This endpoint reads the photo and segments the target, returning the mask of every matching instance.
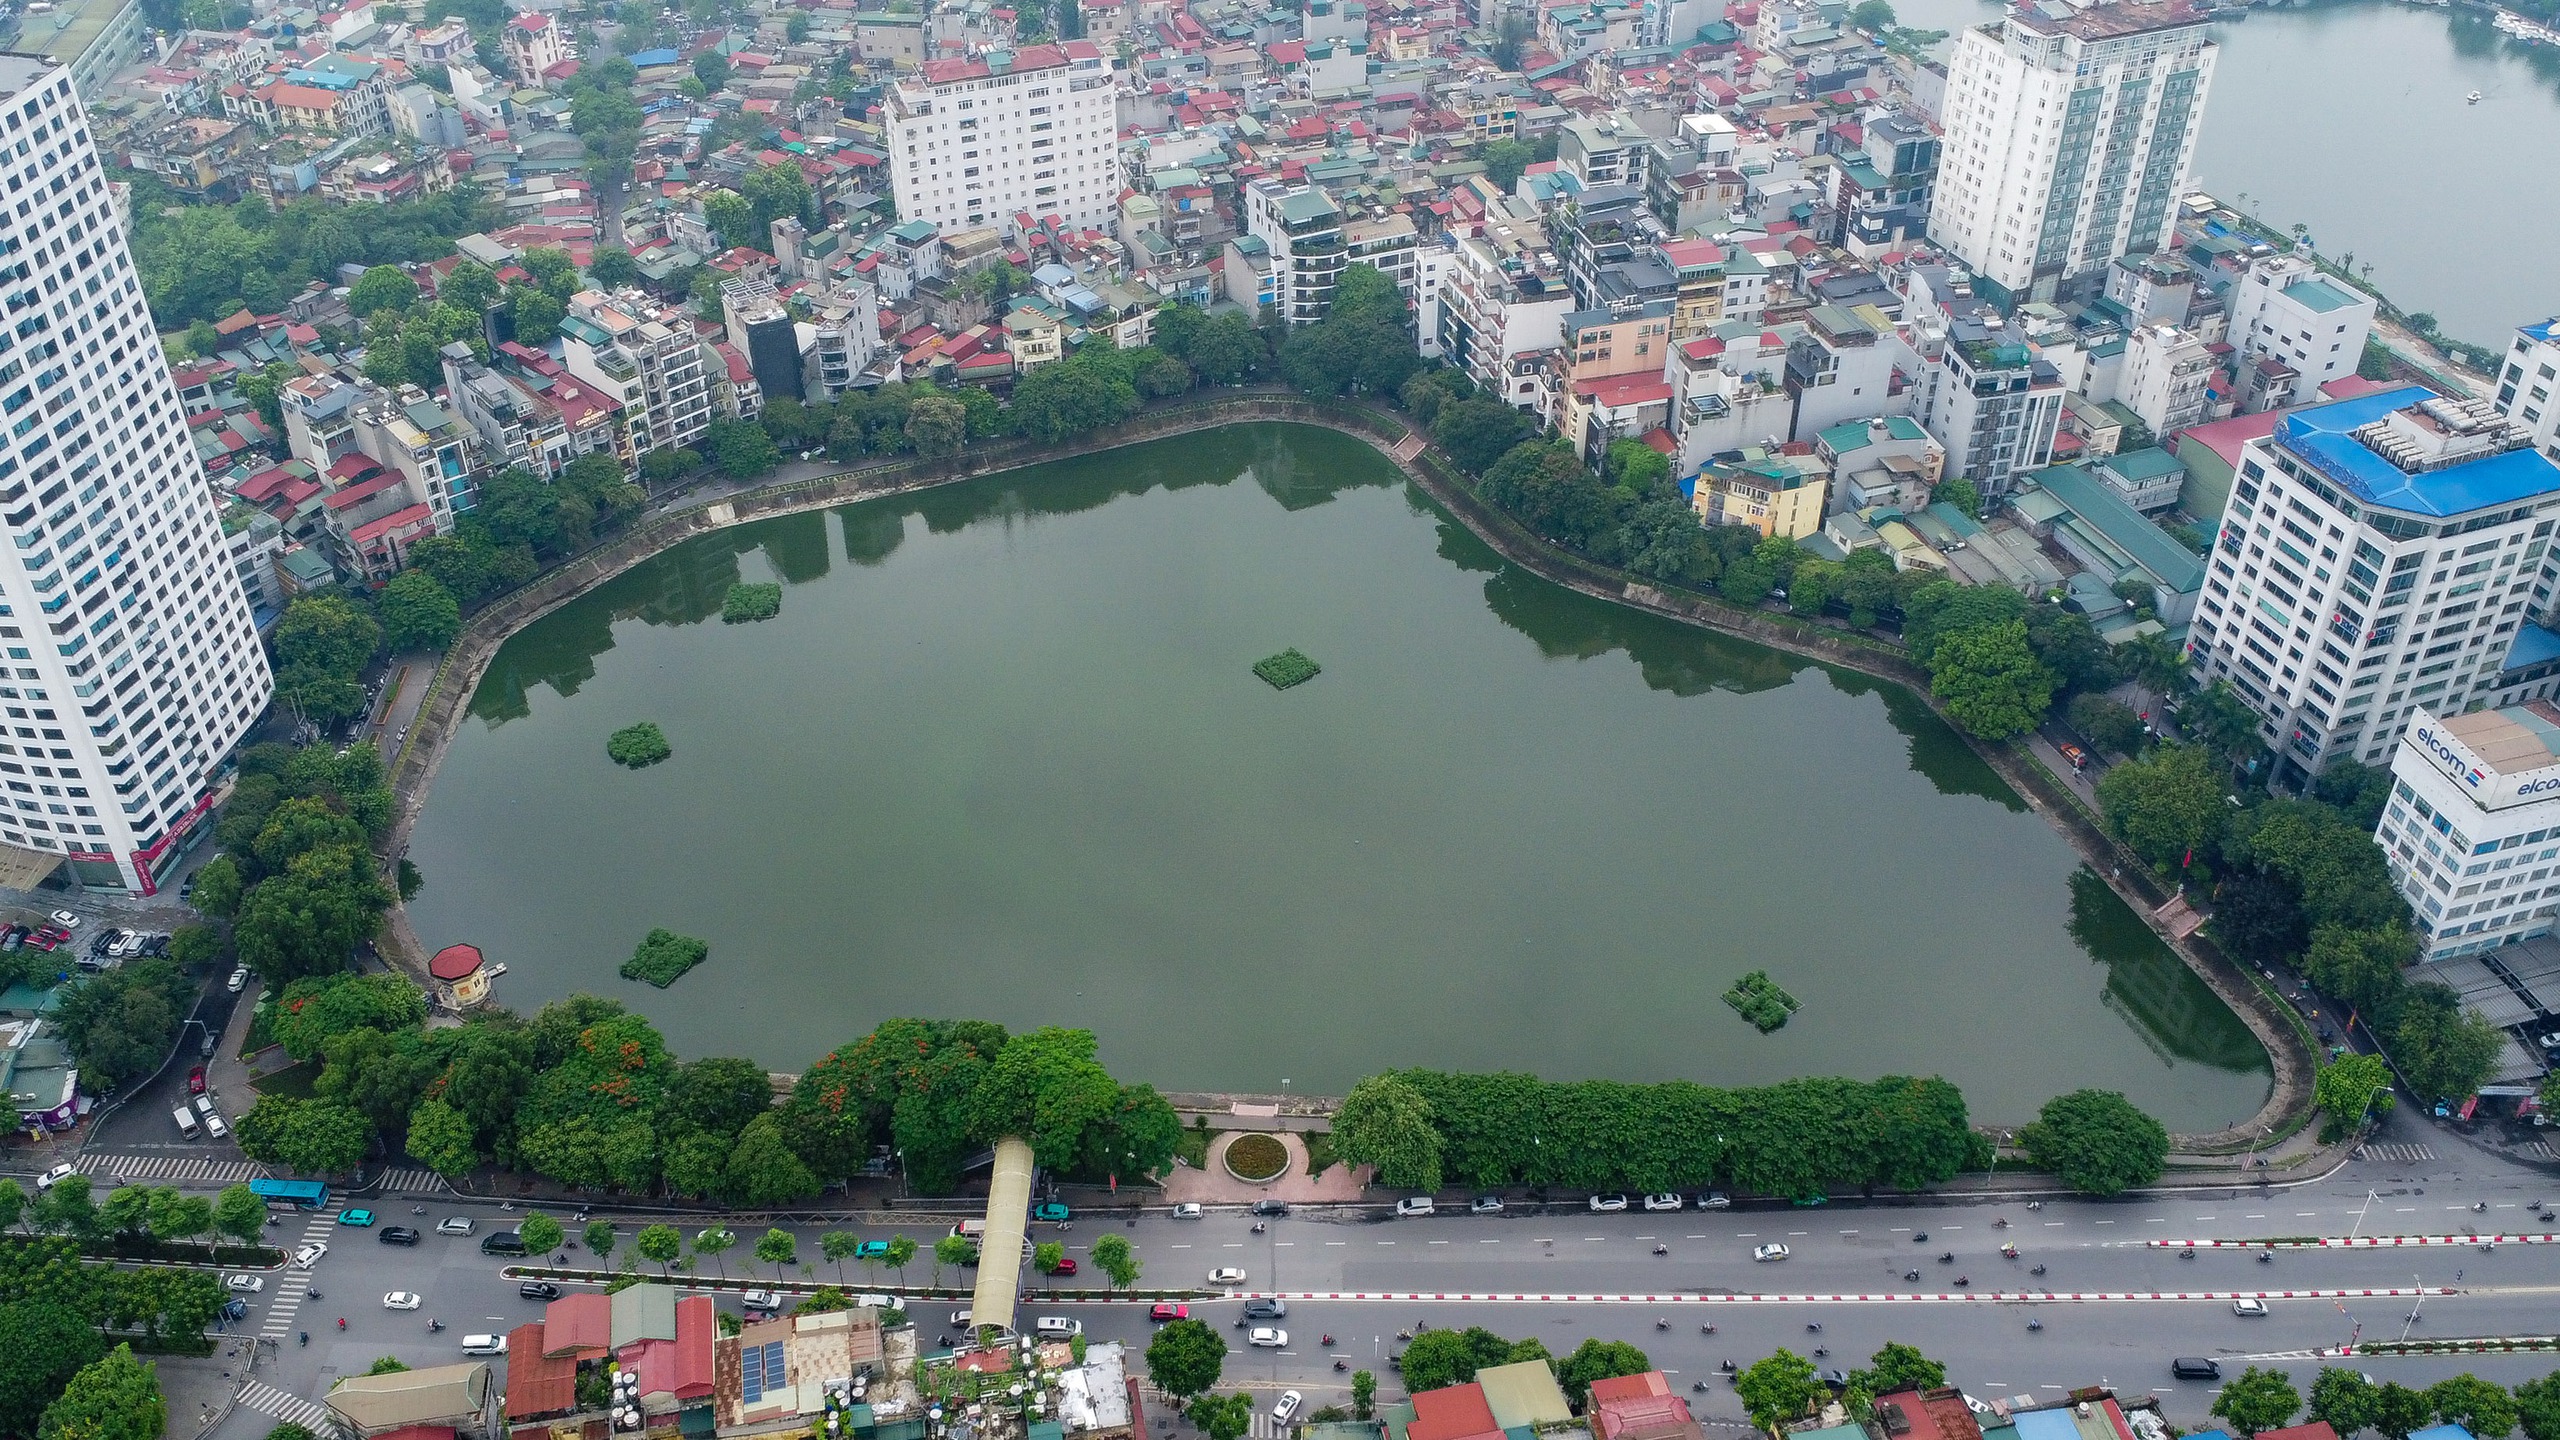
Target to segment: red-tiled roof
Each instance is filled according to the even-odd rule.
[[[1503,1432],[1494,1419],[1480,1385],[1472,1382],[1421,1393],[1410,1398],[1417,1415],[1407,1426],[1408,1440],[1501,1440]]]
[[[474,946],[467,944],[455,944],[438,951],[430,960],[430,976],[436,980],[451,981],[466,977],[478,970],[483,963],[482,953]],[[533,1330],[537,1341],[541,1338],[542,1326],[537,1322],[525,1328]],[[510,1354],[521,1356],[526,1352],[521,1346],[511,1346]]]
[[[546,1305],[544,1321],[547,1355],[580,1358],[601,1357],[611,1349],[612,1297],[601,1293],[584,1293],[567,1296]]]
[[[387,535],[392,535],[421,526],[432,528],[432,512],[426,504],[412,504],[395,513],[364,525],[352,532],[350,542],[359,546]]]
[[[511,1421],[552,1415],[576,1409],[575,1384],[578,1361],[570,1355],[547,1355],[544,1323],[536,1321],[519,1326],[509,1335],[507,1376],[505,1392],[507,1418]]]

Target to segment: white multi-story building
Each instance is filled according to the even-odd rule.
[[[2560,316],[2520,328],[2499,376],[2494,404],[2500,413],[2527,430],[2536,445],[2555,460],[2560,460],[2560,397],[2560,356]]]
[[[2054,367],[2037,356],[2017,330],[1979,304],[1946,318],[1942,332],[1930,314],[1914,329],[1924,364],[1912,413],[1946,451],[1948,476],[1972,481],[1985,497],[2006,495],[2017,478],[2051,463],[2066,392]]]
[[[993,49],[968,58],[927,61],[917,77],[898,79],[890,88],[886,105],[895,197],[902,220],[930,220],[947,232],[997,225],[1016,232],[1055,214],[1072,227],[1110,230],[1115,220],[1119,181],[1114,153],[1118,124],[1113,70],[1091,41],[1076,40],[1016,50]]]
[[[1439,296],[1437,339],[1441,356],[1491,394],[1516,407],[1535,408],[1538,404],[1540,356],[1561,344],[1563,320],[1577,308],[1553,255],[1539,233],[1534,246],[1517,245],[1508,226],[1499,233],[1466,237],[1456,244]]]
[[[2152,253],[2168,241],[2176,203],[2185,192],[2218,46],[2210,37],[2208,17],[2177,0],[2155,4],[2124,0],[2077,8],[2065,0],[2047,0],[1963,33],[1949,67],[1943,113],[1944,142],[1928,232],[1976,272],[2013,295],[2052,300],[2065,283],[2098,276],[2119,255]]]
[[[1247,233],[1264,243],[1272,272],[1272,301],[1284,323],[1295,326],[1323,319],[1329,312],[1334,289],[1348,260],[1342,211],[1322,189],[1308,185],[1289,185],[1273,180],[1256,179],[1244,188]]]
[[[2451,714],[2505,693],[2500,681],[2522,628],[2551,593],[2545,561],[2560,508],[2560,469],[2483,401],[2442,399],[2423,387],[2406,386],[2292,412],[2268,436],[2245,443],[2188,643],[2200,680],[2223,679],[2260,715],[2279,781],[2314,775],[2338,757],[2379,764],[2419,706]]]
[[[2198,335],[2161,321],[2135,327],[2128,335],[2116,395],[2158,438],[2195,424],[2205,417],[2209,403],[2209,386],[2219,366],[2211,347]]]
[[[7,329],[0,331],[0,409],[10,428],[0,439],[0,521],[12,542],[0,552],[0,649],[5,655],[5,739],[0,739],[0,845],[66,863],[80,885],[152,893],[208,811],[213,776],[267,705],[273,683],[140,288],[68,69],[36,58],[0,54],[0,168],[17,202],[0,222],[0,256],[11,257]]]
[[[2324,384],[2355,374],[2376,312],[2376,301],[2349,286],[2325,279],[2311,259],[2289,254],[2260,258],[2226,294],[2227,340],[2238,350],[2243,408],[2250,412],[2314,402]]]
[[[570,374],[619,408],[625,466],[636,466],[641,456],[661,448],[696,448],[715,411],[708,365],[718,362],[697,338],[691,319],[656,304],[640,292],[628,289],[612,294],[591,290],[574,294],[560,328],[564,361]]]
[[[2417,707],[2393,755],[2394,791],[2375,832],[2395,884],[2412,909],[2430,961],[2474,953],[2546,932],[2560,898],[2555,859],[2560,859],[2560,708],[2540,699],[2518,706],[2453,715]]]

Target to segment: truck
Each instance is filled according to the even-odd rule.
[[[173,1118],[185,1139],[192,1141],[200,1138],[201,1128],[193,1109],[185,1105],[180,1105],[172,1111]]]

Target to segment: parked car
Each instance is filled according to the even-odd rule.
[[[547,1301],[559,1298],[562,1293],[561,1287],[553,1282],[534,1280],[520,1282],[518,1294],[522,1298]]]
[[[226,988],[229,993],[238,994],[246,987],[250,972],[246,967],[237,967],[226,980]]]
[[[1471,1214],[1482,1215],[1501,1214],[1504,1210],[1504,1202],[1497,1196],[1480,1196],[1472,1201],[1469,1208]]]
[[[1698,1196],[1695,1203],[1698,1209],[1729,1209],[1732,1202],[1728,1195],[1720,1191],[1709,1191]]]
[[[1150,1322],[1163,1323],[1190,1318],[1187,1304],[1169,1303],[1157,1303],[1152,1306],[1149,1313]]]
[[[98,933],[94,938],[90,947],[92,955],[101,956],[108,955],[125,938],[125,932],[114,927]]]
[[[1648,1212],[1680,1211],[1684,1204],[1683,1197],[1675,1193],[1658,1193],[1645,1196],[1642,1202],[1643,1209]]]
[[[75,1174],[79,1173],[73,1165],[65,1163],[51,1168],[38,1177],[36,1184],[39,1192],[47,1191],[55,1184]]]
[[[468,1217],[449,1217],[438,1222],[436,1227],[437,1233],[447,1235],[471,1235],[474,1230],[474,1220]]]
[[[1850,1378],[1845,1369],[1835,1368],[1826,1368],[1817,1372],[1817,1378],[1834,1390],[1845,1391],[1850,1383]]]
[[[1264,1199],[1255,1203],[1251,1208],[1251,1213],[1256,1216],[1267,1217],[1280,1217],[1290,1214],[1290,1208],[1286,1202],[1276,1199]]]
[[[783,1297],[775,1291],[760,1289],[750,1289],[741,1296],[742,1305],[749,1310],[776,1311],[781,1308]]]
[[[82,917],[68,910],[56,910],[48,916],[54,924],[60,927],[66,932],[76,929],[82,922]]]
[[[885,1260],[889,1250],[888,1242],[879,1240],[867,1240],[857,1243],[854,1259],[863,1260]]]
[[[1200,1219],[1203,1214],[1203,1208],[1198,1202],[1182,1202],[1171,1207],[1171,1219]]]
[[[2246,1318],[2264,1318],[2270,1313],[2267,1305],[2263,1300],[2248,1298],[2235,1300],[2233,1306],[2235,1315]]]
[[[379,1243],[406,1246],[414,1246],[420,1242],[420,1232],[413,1228],[401,1226],[393,1226],[382,1229],[378,1234]]]
[[[233,1274],[226,1277],[224,1283],[229,1291],[241,1293],[258,1293],[263,1290],[264,1280],[261,1276],[246,1274]]]
[[[357,1208],[342,1211],[338,1218],[338,1223],[343,1226],[362,1228],[370,1227],[376,1223],[376,1216],[368,1209]]]
[[[1219,1267],[1211,1270],[1208,1275],[1208,1283],[1215,1285],[1242,1285],[1248,1277],[1244,1269],[1237,1267]]]
[[[1592,1194],[1587,1201],[1589,1210],[1595,1213],[1613,1213],[1625,1211],[1629,1205],[1629,1198],[1624,1193]]]
[[[400,1291],[387,1292],[383,1297],[383,1304],[386,1309],[413,1311],[419,1308],[422,1302],[421,1297],[414,1292]]]
[[[1755,1262],[1783,1261],[1788,1258],[1791,1252],[1784,1244],[1772,1242],[1756,1246],[1752,1252]]]
[[[966,1330],[971,1328],[973,1312],[967,1308],[950,1312],[948,1323],[955,1329]]]
[[[1073,1257],[1061,1257],[1051,1274],[1055,1276],[1073,1276],[1078,1274],[1078,1263]]]
[[[1396,1217],[1402,1218],[1433,1215],[1434,1207],[1432,1197],[1425,1197],[1410,1197],[1398,1200],[1395,1206]]]
[[[2062,743],[2056,747],[2062,758],[2076,770],[2084,768],[2087,762],[2087,756],[2078,746],[2068,743]]]
[[[218,1112],[208,1109],[203,1113],[203,1123],[209,1135],[216,1139],[224,1138],[228,1135],[227,1123]]]
[[[1064,1222],[1071,1218],[1070,1206],[1057,1202],[1046,1202],[1034,1207],[1031,1218],[1045,1222]]]
[[[523,1255],[528,1252],[519,1232],[501,1231],[492,1233],[482,1239],[480,1248],[484,1254],[501,1255]]]
[[[1253,1347],[1278,1349],[1285,1348],[1288,1342],[1288,1333],[1283,1329],[1268,1327],[1255,1327],[1248,1332],[1248,1344]]]
[[[205,1095],[207,1088],[206,1067],[199,1065],[191,1068],[188,1078],[187,1086],[189,1095]]]
[[[1042,1316],[1035,1319],[1034,1334],[1042,1339],[1067,1339],[1083,1333],[1081,1320],[1058,1316]]]
[[[1285,1427],[1292,1422],[1303,1405],[1303,1395],[1295,1389],[1283,1392],[1272,1412],[1272,1418],[1275,1425]]]
[[[153,935],[142,943],[140,953],[153,958],[168,958],[173,937],[165,933]]]
[[[466,1356],[501,1356],[507,1353],[507,1337],[499,1334],[476,1333],[463,1336],[462,1351]]]
[[[1287,1306],[1284,1300],[1275,1297],[1267,1299],[1258,1298],[1245,1300],[1242,1311],[1243,1318],[1250,1320],[1265,1320],[1286,1318]]]
[[[2206,1357],[2175,1357],[2171,1363],[2173,1377],[2180,1379],[2211,1380],[2219,1379],[2221,1374],[2218,1362]]]
[[[311,1242],[301,1246],[293,1253],[293,1264],[298,1268],[311,1269],[327,1254],[329,1246],[324,1242]]]
[[[59,942],[60,937],[48,931],[40,930],[27,937],[22,947],[47,952],[54,950]]]

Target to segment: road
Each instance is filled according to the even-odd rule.
[[[1589,1337],[1631,1341],[1680,1382],[1710,1385],[1695,1401],[1704,1418],[1741,1417],[1719,1362],[1749,1363],[1782,1346],[1829,1349],[1825,1363],[1855,1366],[1888,1339],[1908,1340],[1949,1364],[1953,1381],[1981,1397],[2046,1397],[2093,1381],[2159,1395],[2173,1420],[2203,1423],[2215,1387],[2170,1380],[2165,1362],[2176,1353],[2282,1366],[2306,1386],[2323,1347],[2374,1339],[2551,1333],[2560,1283],[2560,1243],[2282,1250],[2267,1264],[2245,1251],[2203,1249],[2190,1261],[2162,1242],[2314,1235],[2366,1238],[2560,1231],[2535,1220],[2530,1201],[2560,1196],[2547,1175],[2464,1149],[2439,1160],[2408,1142],[2310,1186],[2097,1200],[1938,1200],[1916,1205],[1593,1214],[1580,1204],[1394,1221],[1379,1210],[1296,1212],[1256,1235],[1240,1212],[1181,1222],[1154,1210],[1130,1221],[1089,1212],[1068,1231],[1034,1227],[1079,1256],[1110,1227],[1132,1239],[1149,1285],[1201,1285],[1212,1266],[1242,1265],[1252,1292],[1656,1296],[1654,1300],[1289,1300],[1287,1349],[1246,1351],[1237,1335],[1225,1382],[1262,1391],[1299,1387],[1315,1405],[1342,1398],[1349,1377],[1331,1364],[1377,1370],[1389,1397],[1399,1328],[1480,1325],[1515,1339],[1534,1335],[1560,1356]],[[325,1295],[276,1320],[279,1300],[263,1295],[247,1327],[283,1340],[261,1380],[283,1394],[312,1397],[386,1353],[415,1365],[455,1360],[462,1333],[508,1328],[540,1314],[471,1239],[433,1235],[412,1250],[322,1220],[312,1230],[333,1242],[311,1281]],[[1080,1317],[1090,1337],[1145,1345],[1146,1306],[1066,1289],[1052,1299],[1036,1277],[1026,1283],[1023,1314]],[[2467,1370],[2509,1385],[2555,1369],[2549,1356],[2355,1359],[2376,1376],[2419,1385]],[[821,1229],[931,1241],[943,1224],[915,1213],[798,1226],[804,1283],[838,1278],[817,1256]],[[384,1220],[423,1226],[452,1213],[474,1215],[482,1233],[520,1217],[443,1196],[412,1216],[407,1199],[376,1203]],[[2217,1298],[2023,1301],[2004,1297],[2031,1286],[2063,1293],[2158,1292]],[[256,1440],[281,1414],[246,1412],[224,1423],[223,1440]],[[771,1274],[744,1257],[763,1225],[743,1223],[728,1275]],[[916,1320],[929,1336],[948,1328],[950,1302],[917,1302]],[[1239,1316],[1234,1300],[1202,1300],[1192,1313],[1224,1328]],[[380,1295],[401,1288],[426,1296],[416,1314],[384,1311]],[[2452,1291],[2445,1293],[2289,1299],[2283,1291]],[[856,1290],[896,1277],[848,1263],[842,1280]],[[2265,1318],[2236,1316],[2233,1294],[2271,1296]],[[1785,1262],[1754,1263],[1751,1247],[1774,1239],[1792,1248]],[[646,1217],[616,1217],[625,1243]],[[905,1278],[931,1279],[928,1255]],[[430,1338],[426,1316],[450,1327]]]

